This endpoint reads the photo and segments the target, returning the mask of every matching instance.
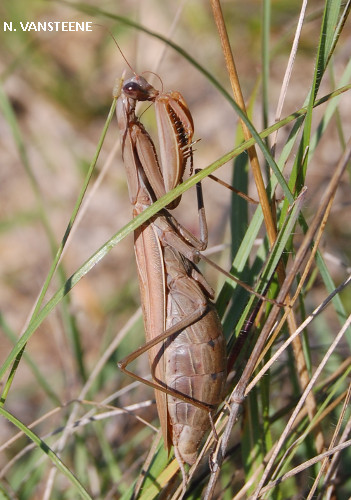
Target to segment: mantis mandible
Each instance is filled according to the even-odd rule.
[[[199,212],[202,223],[202,241],[198,240],[175,220],[167,210],[162,210],[138,229],[134,234],[135,249],[147,343],[120,362],[119,366],[122,370],[156,389],[156,399],[165,445],[169,449],[173,443],[176,457],[183,472],[183,462],[193,464],[196,460],[199,443],[211,424],[211,415],[221,401],[226,377],[226,349],[221,324],[213,303],[213,291],[195,265],[198,258],[198,251],[206,247],[207,233],[202,206]],[[143,77],[136,76],[125,82],[117,104],[117,115],[121,136],[123,158],[126,170],[130,199],[133,209],[133,216],[138,215],[154,201],[181,182],[187,160],[191,154],[193,123],[190,112],[182,96],[177,92],[159,94]],[[135,114],[136,100],[147,100],[155,102],[160,148],[160,163],[151,138]],[[146,381],[131,373],[126,366],[141,354],[148,351],[153,381]],[[167,208],[172,208],[180,202],[179,198]]]

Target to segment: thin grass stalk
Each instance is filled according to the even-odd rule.
[[[223,53],[225,60],[235,101],[238,105],[242,112],[246,115],[246,107],[239,80],[229,40],[221,7],[219,0],[211,0],[211,6],[221,41]],[[265,188],[255,147],[249,147],[248,152],[249,158],[262,208],[268,236],[271,246],[274,243],[276,236],[275,224],[272,215],[270,206]],[[251,139],[251,133],[245,122],[241,120],[244,137],[246,141]]]
[[[349,386],[339,418],[336,426],[331,440],[328,447],[329,451],[335,447],[337,441],[337,437],[341,430],[342,423],[346,416],[347,409],[350,402],[351,396],[351,384]],[[328,457],[322,461],[321,467],[309,493],[307,500],[312,500],[313,496],[315,493],[319,482],[324,474],[330,469]],[[347,426],[346,424],[346,429],[351,428],[351,420],[350,418]],[[333,460],[339,455],[334,453]],[[328,479],[324,484],[328,484]]]
[[[6,410],[0,406],[0,414],[17,427],[23,431],[26,436],[34,442],[37,446],[43,450],[55,465],[66,477],[75,487],[80,496],[86,500],[92,500],[92,498],[83,486],[64,463],[60,459],[48,446],[44,441],[43,441],[33,432],[18,419],[12,415]]]
[[[245,104],[238,78],[226,28],[219,0],[211,0],[211,4],[222,44],[222,49],[224,54],[235,100],[245,114]],[[270,246],[274,244],[276,237],[276,224],[266,192],[255,148],[253,147],[248,150],[249,157],[259,197],[261,204]],[[304,388],[308,383],[309,379],[301,342],[299,338],[293,341],[293,345],[301,387]],[[295,315],[291,309],[287,309],[287,323],[290,335],[296,330],[297,326]],[[286,277],[283,260],[277,266],[278,283],[282,286]],[[316,403],[312,393],[308,399],[308,404],[310,408],[310,417],[312,420],[316,410]],[[321,429],[317,431],[317,449],[321,450],[324,445],[323,435]],[[244,122],[242,122],[243,132],[245,139],[249,139],[251,135]],[[290,298],[287,294],[287,302],[290,302]],[[263,73],[267,79],[267,71]],[[264,92],[264,101],[266,96]]]
[[[273,328],[280,310],[279,306],[273,306],[270,314],[255,345],[250,358],[243,372],[240,380],[231,396],[231,408],[230,417],[226,429],[217,446],[218,465],[212,473],[205,496],[206,500],[212,498],[215,484],[218,478],[221,462],[225,454],[229,438],[232,428],[238,417],[238,413],[244,397],[249,378],[263,349],[269,334]],[[349,161],[351,154],[351,138],[348,145],[337,166],[330,182],[329,189],[325,194],[303,242],[298,251],[289,274],[280,290],[277,300],[281,302],[285,301],[297,273],[309,249],[315,234],[319,227],[325,211],[335,193],[341,178]],[[264,475],[264,479],[259,482],[261,488],[267,475]],[[305,392],[307,398],[310,391]],[[219,454],[219,447],[221,450]]]
[[[316,215],[312,222],[304,240],[296,256],[292,269],[292,277],[296,274],[307,252],[316,232],[319,228],[320,222],[326,209],[330,202],[331,197],[335,195],[336,190],[349,160],[351,156],[351,138],[348,143],[347,147],[338,164],[330,182],[328,192],[324,195]],[[266,338],[272,328],[275,321],[275,318],[278,312],[276,306],[273,306],[272,311],[261,333],[260,342],[263,348],[263,340]],[[262,478],[261,479],[256,491],[256,495],[259,493],[272,466],[277,455],[278,450],[283,443],[286,435],[284,433],[281,438]],[[278,297],[282,300],[291,285],[292,278],[288,283],[285,282]],[[347,321],[341,331],[343,336],[349,326]],[[310,391],[306,389],[310,386],[310,382],[304,392],[307,397]],[[293,414],[294,418],[291,417],[290,421],[294,421],[295,415],[295,411]],[[338,340],[340,341],[341,336]]]
[[[68,280],[67,284],[67,287],[66,287],[68,291],[69,291],[71,283]],[[311,149],[309,153],[309,156],[308,161],[312,160],[311,159]],[[332,406],[333,405],[329,405],[326,411],[328,411]],[[300,415],[302,415],[303,411],[301,411],[298,417],[299,419]],[[304,417],[300,417],[302,418]],[[318,260],[318,257],[317,258]]]
[[[26,340],[23,340],[30,337],[26,335],[26,331],[30,330],[35,331],[36,327],[32,330],[33,326],[36,322],[37,317],[40,316],[43,310],[39,313],[41,306],[47,291],[58,265],[68,238],[82,202],[82,200],[86,191],[96,164],[108,127],[113,117],[116,104],[116,100],[114,100],[111,107],[108,117],[103,130],[95,156],[91,164],[83,186],[79,195],[62,241],[58,249],[53,262],[46,279],[43,285],[36,304],[33,311],[31,319],[26,330],[23,334],[20,349],[14,348],[17,351],[15,355],[12,359],[16,359],[16,362],[11,371],[8,379],[4,387],[0,403],[0,405],[3,405],[12,384],[13,379],[24,350],[26,344]],[[0,376],[0,379],[9,366],[12,361],[10,361],[3,365]],[[65,293],[61,298],[62,298],[67,294]]]

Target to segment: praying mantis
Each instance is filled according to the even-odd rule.
[[[203,207],[199,207],[201,240],[199,240],[178,223],[168,210],[163,210],[146,222],[135,232],[134,243],[147,343],[118,363],[119,367],[126,373],[156,389],[156,402],[165,444],[168,450],[173,445],[176,458],[184,473],[183,463],[193,464],[196,460],[199,444],[212,422],[211,416],[222,400],[226,374],[226,346],[219,318],[212,300],[215,294],[196,266],[199,251],[207,246],[207,231]],[[181,182],[187,161],[192,154],[193,121],[189,109],[179,92],[160,93],[141,76],[136,75],[124,84],[117,102],[117,116],[121,137],[123,161],[125,165],[130,199],[135,217],[163,195]],[[136,101],[154,101],[158,129],[160,162],[153,141],[135,114]],[[130,372],[126,366],[147,350],[151,367],[152,381],[147,381]],[[180,197],[166,208],[173,209],[180,201]]]

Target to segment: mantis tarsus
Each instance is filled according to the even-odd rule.
[[[182,461],[191,464],[195,462],[200,441],[210,426],[211,420],[210,416],[221,401],[226,377],[226,361],[225,342],[220,321],[212,301],[213,291],[195,265],[198,258],[198,250],[203,250],[207,243],[207,231],[201,206],[200,211],[203,241],[198,240],[188,232],[164,209],[135,232],[135,252],[138,270],[147,343],[120,362],[121,369],[155,388],[157,406],[165,443],[168,448],[173,444],[176,456],[183,471]],[[159,94],[143,77],[135,76],[124,84],[117,106],[117,116],[121,134],[123,158],[127,174],[129,192],[134,217],[147,208],[154,201],[178,184],[182,179],[187,159],[191,154],[193,123],[190,113],[182,96],[177,92]],[[136,100],[149,100],[155,102],[161,155],[159,162],[153,142],[135,114]],[[127,364],[148,350],[153,382],[144,381],[126,369]]]

